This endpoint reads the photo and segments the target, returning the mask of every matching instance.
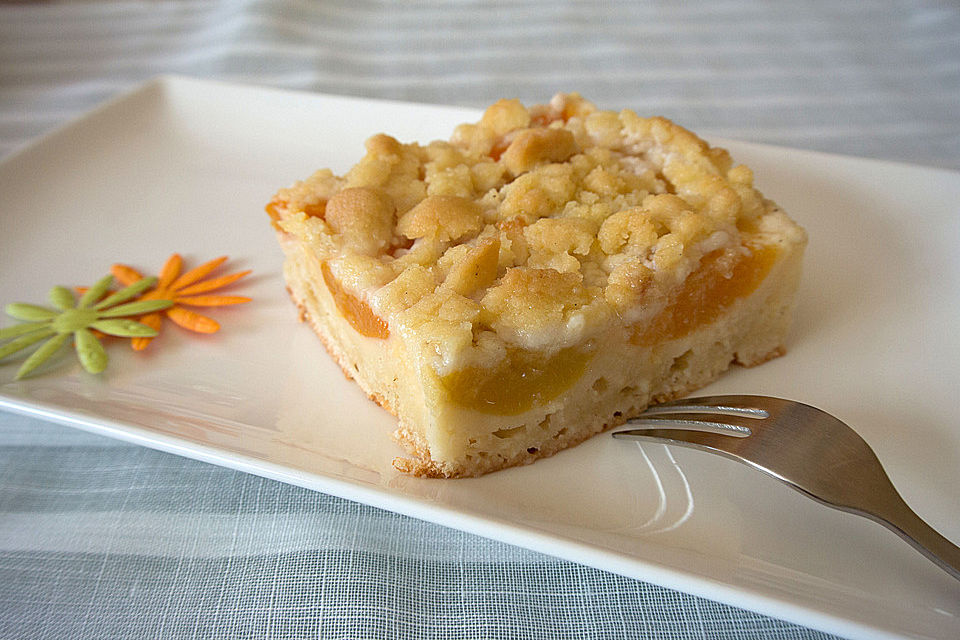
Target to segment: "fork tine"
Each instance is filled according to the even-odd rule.
[[[674,415],[692,413],[729,415],[757,419],[769,417],[769,411],[758,407],[749,407],[737,406],[729,403],[709,404],[698,402],[699,398],[694,398],[682,403],[655,405],[648,408],[638,417],[665,414]]]
[[[749,416],[719,412],[706,411],[704,412],[680,412],[676,413],[656,412],[647,413],[626,421],[625,424],[642,429],[661,427],[677,429],[706,431],[743,437],[752,435],[755,429],[766,415],[761,416],[754,413]]]
[[[681,407],[702,407],[713,411],[720,406],[733,413],[763,411],[771,413],[790,405],[797,404],[793,401],[775,397],[755,395],[713,395],[707,396],[689,397],[657,404],[650,407],[646,411],[661,411],[671,407],[674,411]]]
[[[635,429],[619,431],[612,434],[614,438],[628,440],[637,440],[682,446],[700,450],[704,450],[723,455],[744,462],[743,457],[735,451],[740,443],[745,442],[749,438],[731,437],[727,434],[721,434],[707,430],[699,430],[671,428],[667,429]]]

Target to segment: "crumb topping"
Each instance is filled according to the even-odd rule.
[[[438,374],[497,361],[510,347],[554,352],[580,341],[612,320],[628,326],[663,307],[663,293],[683,281],[709,252],[741,250],[747,236],[760,233],[782,214],[753,187],[753,174],[746,166],[734,166],[726,150],[712,147],[687,130],[661,117],[643,118],[630,111],[601,111],[577,94],[559,94],[548,104],[528,108],[515,100],[501,100],[489,107],[479,122],[457,126],[449,141],[402,143],[384,133],[370,137],[362,160],[342,178],[325,169],[279,192],[267,207],[275,226],[308,245],[345,290],[364,302],[398,334],[427,346]]]

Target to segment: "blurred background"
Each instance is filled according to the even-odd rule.
[[[727,0],[716,2],[530,0],[526,2],[323,0],[150,1],[87,1],[0,4],[0,153],[5,153],[105,99],[162,72],[338,94],[482,107],[504,95],[539,103],[559,91],[577,90],[604,108],[630,107],[641,113],[666,115],[692,129],[727,137],[957,168],[960,125],[960,7],[956,2],[909,0],[766,2]]]

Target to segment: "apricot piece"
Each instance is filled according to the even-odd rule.
[[[713,321],[735,301],[752,293],[764,279],[776,261],[779,251],[775,246],[757,245],[749,247],[750,253],[732,257],[720,249],[703,257],[700,267],[688,276],[682,287],[666,306],[650,323],[637,326],[631,338],[633,344],[648,346],[664,341],[680,338]]]
[[[273,221],[278,222],[281,217],[280,210],[288,208],[289,202],[274,199],[265,206],[265,210]],[[319,202],[308,204],[303,207],[303,212],[310,217],[315,217],[324,218],[326,207],[326,201],[321,200]]]
[[[279,200],[272,200],[265,206],[265,210],[273,222],[278,222],[280,219],[280,214],[279,209],[286,207],[287,203]]]
[[[310,217],[317,217],[323,219],[325,215],[327,201],[321,201],[314,203],[305,205],[303,208],[303,212]]]
[[[488,154],[494,161],[499,161],[503,154],[508,148],[512,140],[509,136],[502,136],[494,143]]]
[[[441,377],[441,384],[452,401],[461,406],[484,413],[498,415],[517,415],[553,400],[573,385],[583,373],[591,355],[573,346],[559,351],[551,356],[516,348],[508,348],[507,356],[501,364],[494,368],[468,367]]]
[[[344,288],[335,277],[326,262],[320,264],[324,281],[340,313],[358,333],[367,337],[384,339],[389,336],[389,329],[387,323],[373,312],[369,306]]]

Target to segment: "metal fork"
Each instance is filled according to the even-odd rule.
[[[894,487],[872,449],[852,428],[830,414],[806,404],[772,397],[745,395],[724,395],[690,398],[653,406],[640,416],[626,423],[638,428],[613,432],[613,438],[663,442],[721,454],[768,474],[817,501],[840,510],[866,517],[887,527],[956,579],[960,580],[960,549],[932,528],[910,509]]]

